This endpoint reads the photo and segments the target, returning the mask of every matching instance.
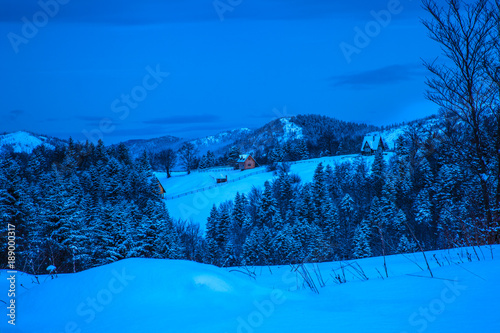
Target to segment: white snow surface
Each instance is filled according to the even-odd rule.
[[[303,138],[302,128],[294,123],[289,120],[291,119],[287,118],[280,118],[280,122],[282,123],[284,132],[283,136],[278,140],[281,142],[286,142],[290,140]]]
[[[200,172],[194,171],[190,175],[180,174],[167,179],[165,173],[156,173],[166,192],[164,201],[172,217],[192,221],[199,224],[202,230],[204,230],[207,218],[213,205],[218,205],[228,200],[233,200],[237,192],[248,194],[253,186],[262,189],[265,181],[274,179],[274,172],[266,172],[264,167],[256,167],[258,168],[242,171],[236,170]],[[365,161],[371,167],[375,156],[363,156],[356,154],[303,160],[291,165],[291,172],[299,175],[303,182],[311,182],[317,165],[322,162],[324,167],[329,164],[333,166],[345,162],[353,162],[357,160]],[[215,178],[224,178],[227,174],[229,183],[216,184]],[[394,153],[385,153],[384,158],[389,159]],[[187,196],[183,194],[195,191]],[[238,180],[241,176],[246,178]],[[214,188],[206,190],[209,186]]]
[[[215,135],[208,136],[194,140],[190,141],[192,143],[199,146],[205,146],[214,145],[223,142],[228,139],[231,135],[240,134],[246,134],[252,131],[248,128],[239,128],[241,129],[237,129],[229,131],[219,133]]]
[[[315,293],[307,287],[298,269],[287,266],[221,268],[182,260],[128,259],[75,274],[61,274],[53,279],[47,275],[38,277],[40,284],[34,283],[34,276],[17,272],[16,326],[7,324],[6,306],[2,306],[1,332],[47,333],[79,332],[84,333],[171,332],[239,333],[276,332],[351,332],[430,332],[446,333],[467,332],[497,332],[500,325],[500,287],[500,266],[498,262],[500,245],[436,251],[425,253],[435,278],[431,278],[421,253],[386,256],[388,278],[383,269],[383,257],[305,265],[319,291]],[[8,291],[7,270],[0,270],[0,289]],[[341,284],[334,282],[334,275],[341,274],[343,266],[347,282]],[[361,269],[369,280],[360,276]],[[6,291],[0,299],[6,301]]]
[[[381,131],[367,133],[366,135],[380,134],[385,144],[389,146],[387,147],[392,150],[395,148],[395,143],[398,138],[403,135],[412,127],[410,126],[416,126],[422,137],[425,137],[429,131],[433,129],[439,132],[441,127],[439,119],[435,118],[431,118],[426,120],[418,125],[403,125]]]
[[[47,138],[41,137],[39,138],[27,132],[23,131],[19,131],[17,132],[1,135],[0,136],[0,147],[7,145],[12,146],[15,153],[32,153],[33,149],[41,145],[45,145],[49,149],[54,149],[54,146],[46,143],[42,140]]]

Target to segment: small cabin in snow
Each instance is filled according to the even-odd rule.
[[[237,168],[242,171],[244,170],[251,169],[255,168],[256,164],[256,162],[252,156],[248,154],[243,154],[245,155],[240,155],[238,160],[237,161]]]
[[[388,149],[386,144],[379,133],[375,133],[375,134],[366,135],[364,138],[361,148],[361,154],[364,155],[371,155],[375,153],[375,152],[379,150],[383,151]]]
[[[161,182],[158,178],[155,179],[157,180],[159,187],[159,193],[162,199],[163,198],[164,198],[166,192],[164,187]]]
[[[226,174],[224,178],[221,174],[221,176],[217,178],[214,179],[216,179],[216,183],[224,183],[228,181],[228,177]]]

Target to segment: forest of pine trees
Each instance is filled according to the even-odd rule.
[[[222,266],[235,265],[263,265],[350,259],[434,249],[449,248],[498,242],[498,201],[496,205],[495,224],[489,226],[480,193],[480,180],[472,174],[471,166],[449,157],[450,142],[433,132],[412,127],[406,134],[398,139],[395,153],[388,160],[380,151],[376,154],[373,165],[368,165],[365,159],[361,158],[332,167],[319,164],[310,183],[302,183],[299,176],[280,171],[272,182],[265,182],[263,190],[255,188],[248,194],[238,193],[234,200],[213,208],[207,223],[205,262]],[[491,200],[497,195],[494,189],[499,176],[492,167],[491,188]]]
[[[146,152],[133,161],[125,145],[106,147],[101,141],[97,145],[72,142],[53,151],[38,146],[31,154],[8,152],[0,158],[0,206],[3,238],[8,223],[15,224],[17,233],[17,268],[30,273],[42,273],[48,265],[57,266],[59,272],[74,272],[132,257],[185,259],[223,266],[246,265],[266,265],[339,260],[499,242],[498,155],[490,153],[488,177],[478,178],[474,165],[456,157],[456,142],[448,139],[448,132],[435,128],[413,126],[396,141],[396,152],[388,154],[376,153],[371,166],[361,157],[334,166],[318,164],[311,183],[304,183],[283,164],[278,163],[274,179],[247,193],[237,193],[234,199],[213,207],[206,225],[206,233],[202,234],[199,225],[171,218],[159,194],[158,184],[153,175],[150,163],[152,159]],[[487,181],[494,223],[488,224],[481,192],[481,182],[483,178]]]
[[[69,144],[52,151],[39,146],[30,154],[5,154],[0,160],[0,202],[2,237],[6,237],[5,229],[8,223],[16,225],[16,269],[32,273],[42,273],[48,265],[57,266],[59,272],[74,272],[129,257],[181,258],[180,239],[173,222],[158,194],[158,184],[153,176],[147,154],[132,162],[125,145],[120,145],[115,149],[106,148],[102,141],[97,144],[77,144],[70,140]],[[4,249],[1,256],[5,259],[6,253]]]

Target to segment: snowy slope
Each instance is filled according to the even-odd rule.
[[[48,139],[47,137],[37,135],[22,131],[0,135],[0,148],[3,146],[10,146],[15,153],[32,153],[33,149],[43,144],[47,149],[55,149],[54,145],[47,143]]]
[[[403,135],[408,128],[409,127],[405,125],[403,126],[379,132],[375,132],[367,133],[368,136],[378,134],[380,134],[385,144],[388,146],[389,150],[393,150],[395,147],[395,143],[398,138]]]
[[[247,151],[251,151],[255,152],[258,151],[262,152],[264,147],[274,147],[278,144],[282,144],[289,141],[304,138],[303,128],[291,121],[291,118],[287,117],[282,118],[276,119],[255,130],[251,135],[245,135],[242,139],[237,141],[236,145]]]
[[[273,172],[266,172],[264,167],[254,169],[243,171],[199,172],[194,172],[190,175],[183,175],[174,177],[167,179],[164,173],[156,173],[166,191],[166,198],[165,203],[172,217],[187,220],[191,220],[199,224],[203,230],[213,204],[218,205],[225,201],[234,199],[237,192],[243,193],[247,193],[254,187],[263,188],[264,182],[274,178]],[[301,161],[291,166],[291,172],[299,175],[304,183],[312,181],[314,171],[319,163],[323,163],[326,168],[326,164],[334,165],[346,162],[352,162],[357,159],[364,159],[369,166],[373,163],[374,156],[365,157],[358,155],[347,155],[343,156],[327,157]],[[217,185],[212,177],[224,177],[228,174],[228,180],[230,181],[243,176],[251,175],[243,179]],[[182,197],[171,198],[191,191],[199,191]],[[384,158],[389,159],[392,153],[387,153]],[[212,189],[201,190],[212,186]]]
[[[389,276],[380,277],[378,271],[383,272],[383,258],[371,258],[341,263],[335,262],[306,266],[320,294],[314,293],[305,285],[299,270],[286,266],[235,268],[222,268],[186,261],[142,259],[129,259],[75,274],[64,274],[55,279],[41,277],[42,284],[32,284],[30,275],[18,273],[18,278],[23,284],[17,297],[17,322],[15,327],[8,326],[5,311],[3,306],[0,332],[52,333],[73,332],[89,333],[166,332],[246,333],[269,332],[437,332],[497,332],[500,325],[500,288],[500,266],[497,260],[500,250],[500,246],[488,247],[427,252],[434,278],[429,278],[429,272],[418,268],[426,266],[421,253],[386,257]],[[332,276],[341,271],[340,264],[345,267],[348,283],[336,284]],[[0,289],[7,290],[6,271],[0,271]],[[369,280],[360,277],[354,267],[365,272]],[[323,287],[318,282],[320,273],[325,283]]]
[[[296,124],[292,122],[291,122],[289,118],[280,118],[281,124],[283,125],[283,129],[284,133],[283,134],[279,139],[280,142],[285,142],[296,139],[300,139],[304,138],[302,128]]]
[[[227,144],[230,140],[234,140],[238,136],[251,134],[252,130],[248,128],[240,128],[242,129],[237,129],[229,131],[222,132],[215,135],[208,136],[191,141],[193,144],[199,148],[214,145],[220,145],[222,142]]]
[[[180,149],[185,142],[191,142],[197,150],[199,156],[204,155],[208,150],[215,152],[223,151],[228,146],[232,145],[236,141],[247,135],[251,135],[253,131],[247,128],[241,128],[233,130],[224,131],[217,134],[195,139],[194,140],[181,138],[168,135],[156,138],[148,139],[129,140],[122,143],[128,147],[130,152],[133,157],[138,157],[145,150],[152,154],[158,153],[163,150],[170,149],[176,150]]]
[[[396,140],[412,127],[414,127],[420,134],[422,138],[426,137],[430,131],[440,130],[441,128],[440,120],[435,117],[429,117],[427,118],[421,119],[413,121],[406,125],[402,125],[390,128],[382,131],[374,132],[367,133],[367,135],[373,135],[379,133],[385,142],[388,146],[390,150],[394,149]]]

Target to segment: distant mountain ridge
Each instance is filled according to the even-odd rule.
[[[162,150],[170,148],[175,150],[179,149],[184,141],[183,139],[175,136],[166,135],[161,137],[149,139],[137,139],[129,140],[122,142],[125,146],[127,146],[132,156],[138,156],[145,150],[151,153],[157,153]]]
[[[238,147],[241,152],[265,155],[269,149],[280,145],[299,140],[304,140],[309,146],[317,149],[313,154],[323,154],[325,150],[334,155],[358,152],[364,135],[379,132],[392,150],[396,139],[412,126],[422,128],[432,128],[439,127],[439,120],[434,116],[415,120],[411,122],[382,127],[358,123],[348,122],[321,115],[308,114],[275,119],[256,129],[240,128],[220,132],[214,135],[193,139],[189,139],[168,135],[150,139],[134,139],[121,142],[129,149],[132,157],[138,157],[145,150],[152,154],[168,149],[178,150],[186,142],[192,142],[200,155],[206,154],[209,150],[217,155],[223,155],[233,146]],[[48,149],[52,149],[61,144],[68,144],[65,140],[24,131],[0,134],[0,152],[31,153],[35,147],[42,145]]]
[[[217,134],[189,141],[194,144],[197,148],[200,154],[205,154],[209,150],[213,152],[222,152],[224,149],[233,144],[242,137],[252,136],[255,131],[248,128],[233,129],[235,130],[224,131]]]
[[[325,116],[317,115],[299,115],[275,119],[256,129],[242,128],[221,132],[217,134],[191,140],[172,137],[164,137],[145,140],[130,140],[122,142],[130,149],[131,155],[137,157],[145,150],[153,154],[165,149],[178,150],[184,142],[192,142],[198,151],[200,156],[204,154],[209,150],[217,155],[224,155],[233,146],[238,147],[241,152],[255,154],[259,156],[265,155],[270,149],[293,141],[302,140],[308,142],[313,146],[325,146],[324,150],[334,154],[355,152],[357,145],[361,145],[362,138],[369,132],[382,131],[381,127],[359,123],[348,122]],[[315,154],[320,154],[316,150]]]
[[[60,145],[65,145],[68,143],[64,140],[44,135],[36,134],[31,132],[25,131],[18,131],[10,133],[0,134],[0,153],[7,152],[11,151],[15,153],[31,153],[35,148],[39,146],[43,146],[47,149],[53,150]]]

